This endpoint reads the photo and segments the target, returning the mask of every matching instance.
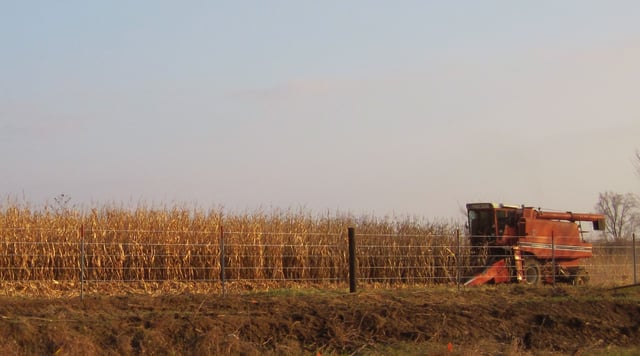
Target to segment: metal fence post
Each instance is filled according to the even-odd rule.
[[[348,227],[348,243],[349,265],[349,279],[350,293],[356,293],[356,270],[355,237],[355,229],[352,227]]]
[[[85,264],[85,237],[84,224],[81,224],[80,228],[81,242],[81,253],[80,274],[80,284],[81,288],[80,292],[81,300],[84,300],[84,286]]]
[[[632,243],[633,263],[633,272],[634,284],[637,284],[637,274],[636,255],[636,242],[635,233],[633,233],[632,236]]]
[[[226,295],[225,282],[225,254],[224,231],[223,226],[224,225],[220,224],[220,278],[222,291],[222,295],[224,296]]]
[[[461,256],[460,235],[460,230],[456,228],[457,253],[456,261],[457,269],[457,275],[456,282],[458,291],[460,290],[461,270],[461,262],[460,260]]]
[[[556,269],[555,250],[555,236],[553,231],[551,232],[552,252],[552,284],[554,288],[556,285]]]

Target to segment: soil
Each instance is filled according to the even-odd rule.
[[[366,290],[351,294],[343,290],[287,289],[258,292],[236,292],[223,295],[181,293],[152,296],[139,294],[53,298],[37,297],[0,297],[0,351],[4,354],[54,354],[58,355],[131,354],[244,354],[248,355],[281,354],[327,355],[332,354],[534,354],[591,354],[613,350],[640,350],[640,288],[613,290],[570,286],[561,288],[520,286],[516,285],[461,289],[440,287],[391,290]]]

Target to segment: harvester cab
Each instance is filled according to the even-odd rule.
[[[501,245],[505,243],[504,238],[510,236],[515,236],[517,227],[518,215],[518,207],[514,206],[499,205],[490,203],[467,204],[468,216],[468,223],[472,246],[479,246],[485,243],[496,245]]]
[[[577,222],[586,221],[593,222],[595,230],[604,230],[604,216],[599,214],[588,214],[565,212],[544,211],[530,207],[488,203],[472,203],[467,206],[472,265],[483,268],[481,272],[466,282],[466,286],[490,283],[521,282],[528,284],[549,283],[555,281],[562,281],[578,284],[585,283],[588,279],[585,269],[580,264],[580,259],[592,257],[592,245],[583,240],[581,227]]]

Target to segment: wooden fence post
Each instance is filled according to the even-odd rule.
[[[350,293],[356,293],[356,255],[355,250],[356,252],[355,243],[355,229],[352,227],[348,227],[348,242],[349,264],[349,279]]]

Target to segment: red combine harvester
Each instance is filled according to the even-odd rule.
[[[485,269],[464,284],[472,286],[490,283],[500,283],[517,282],[530,284],[549,283],[555,281],[582,284],[587,283],[588,277],[585,268],[579,264],[581,259],[592,257],[592,245],[583,240],[581,227],[578,222],[592,222],[595,230],[604,230],[605,215],[581,213],[544,211],[530,207],[521,207],[490,203],[473,203],[467,205],[469,231],[473,257],[480,259],[486,257]]]

